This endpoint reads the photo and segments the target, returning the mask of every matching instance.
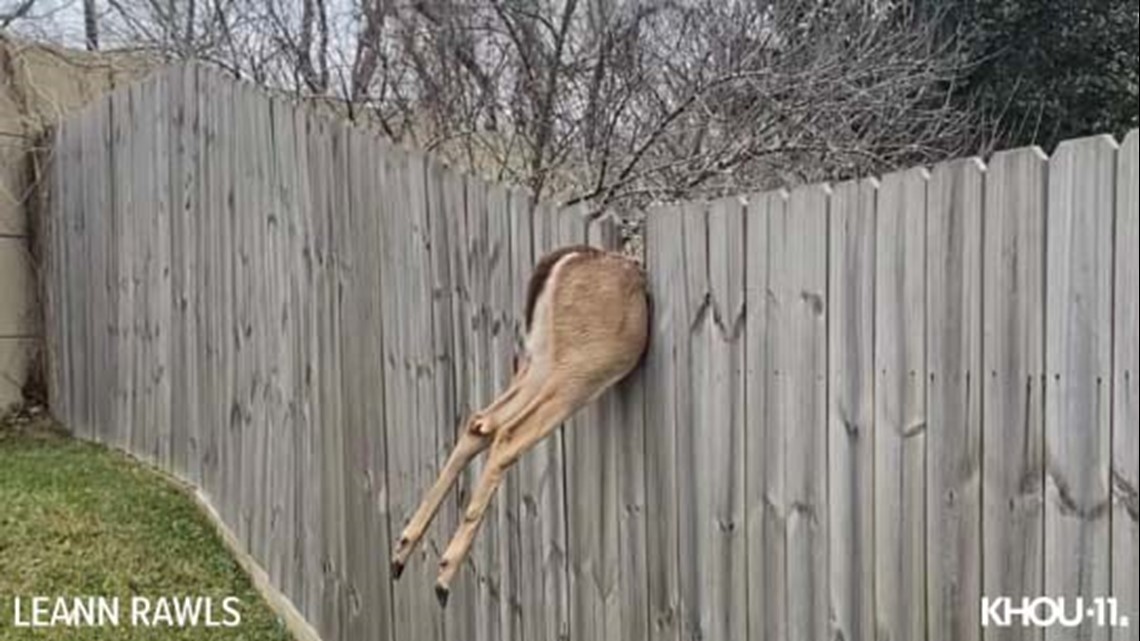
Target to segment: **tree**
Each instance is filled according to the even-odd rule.
[[[93,51],[98,50],[99,46],[98,35],[98,21],[95,0],[84,0],[83,7],[84,15],[85,37],[86,47],[88,51]]]
[[[653,4],[598,1],[543,4],[510,0],[474,3],[414,2],[409,12],[391,11],[388,30],[379,32],[371,49],[391,51],[372,91],[359,95],[388,131],[403,132],[421,144],[568,202],[588,202],[597,207],[739,193],[809,180],[837,179],[940,159],[973,150],[979,138],[971,113],[948,100],[964,67],[960,51],[936,43],[935,24],[921,21],[904,8],[892,8],[880,2],[797,0],[771,2],[707,0]]]
[[[940,38],[939,21],[922,17],[909,0],[327,0],[214,0],[200,5],[193,0],[110,1],[99,23],[101,46],[150,50],[168,58],[205,60],[256,83],[341,106],[350,117],[376,123],[390,138],[423,147],[493,178],[527,185],[537,196],[593,206],[639,207],[654,201],[719,196],[814,180],[844,179],[975,151],[982,137],[970,106],[953,100],[969,63],[955,38]]]
[[[0,12],[0,29],[6,29],[13,23],[27,16],[31,11],[35,4],[35,0],[22,0],[17,4],[10,8],[6,8]]]
[[[978,63],[965,80],[959,99],[992,121],[1003,146],[1038,144],[1048,149],[1068,138],[1107,132],[1120,134],[1138,125],[1140,70],[1140,5],[1134,0],[957,0],[949,4],[957,29]]]

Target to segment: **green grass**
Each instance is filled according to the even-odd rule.
[[[184,490],[129,458],[102,448],[77,442],[41,425],[17,428],[0,424],[0,641],[74,639],[83,641],[192,639],[270,641],[292,638],[255,591],[214,530]],[[129,628],[129,602],[134,597],[213,597],[218,604],[229,595],[240,598],[241,626],[234,628]],[[13,601],[18,596],[26,602],[31,597],[120,597],[124,612],[121,628],[53,628],[34,630],[13,627]]]

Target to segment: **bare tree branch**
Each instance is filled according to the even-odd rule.
[[[107,0],[112,10],[100,18],[99,46],[143,48],[169,55],[209,60],[236,74],[304,97],[340,105],[353,118],[373,121],[391,138],[425,146],[474,171],[527,184],[539,196],[601,209],[608,206],[638,208],[654,201],[755,191],[805,180],[837,180],[942,159],[975,149],[986,126],[949,98],[971,62],[938,35],[937,24],[922,21],[905,0],[663,0],[651,3],[614,0],[405,0],[303,0],[285,4],[276,0],[144,1]]]
[[[25,0],[10,12],[5,14],[0,14],[0,28],[7,28],[15,21],[28,15],[34,6],[36,0]]]

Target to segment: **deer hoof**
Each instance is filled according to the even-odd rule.
[[[435,592],[437,600],[439,603],[441,608],[446,608],[447,606],[450,594],[450,589],[446,586],[438,583],[435,588]]]
[[[402,561],[398,560],[393,560],[391,564],[391,576],[393,580],[399,580],[404,572],[405,565]]]

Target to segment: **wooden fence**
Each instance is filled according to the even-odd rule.
[[[525,279],[539,254],[569,242],[616,243],[614,227],[531,204],[528,194],[457,173],[425,157],[190,65],[110,96],[58,127],[50,192],[46,285],[53,409],[79,436],[129,451],[201,487],[241,541],[326,640],[731,641],[1137,641],[1138,276],[1137,133],[1120,148],[1109,136],[1066,143],[1051,160],[1033,148],[844,184],[659,208],[649,212],[645,242],[655,310],[652,348],[644,368],[524,459],[505,485],[445,612],[431,594],[438,553],[451,535],[476,470],[466,475],[400,583],[391,581],[387,563],[392,540],[442,463],[463,417],[504,385],[519,336]],[[981,596],[1116,596],[1130,629],[982,629]]]

